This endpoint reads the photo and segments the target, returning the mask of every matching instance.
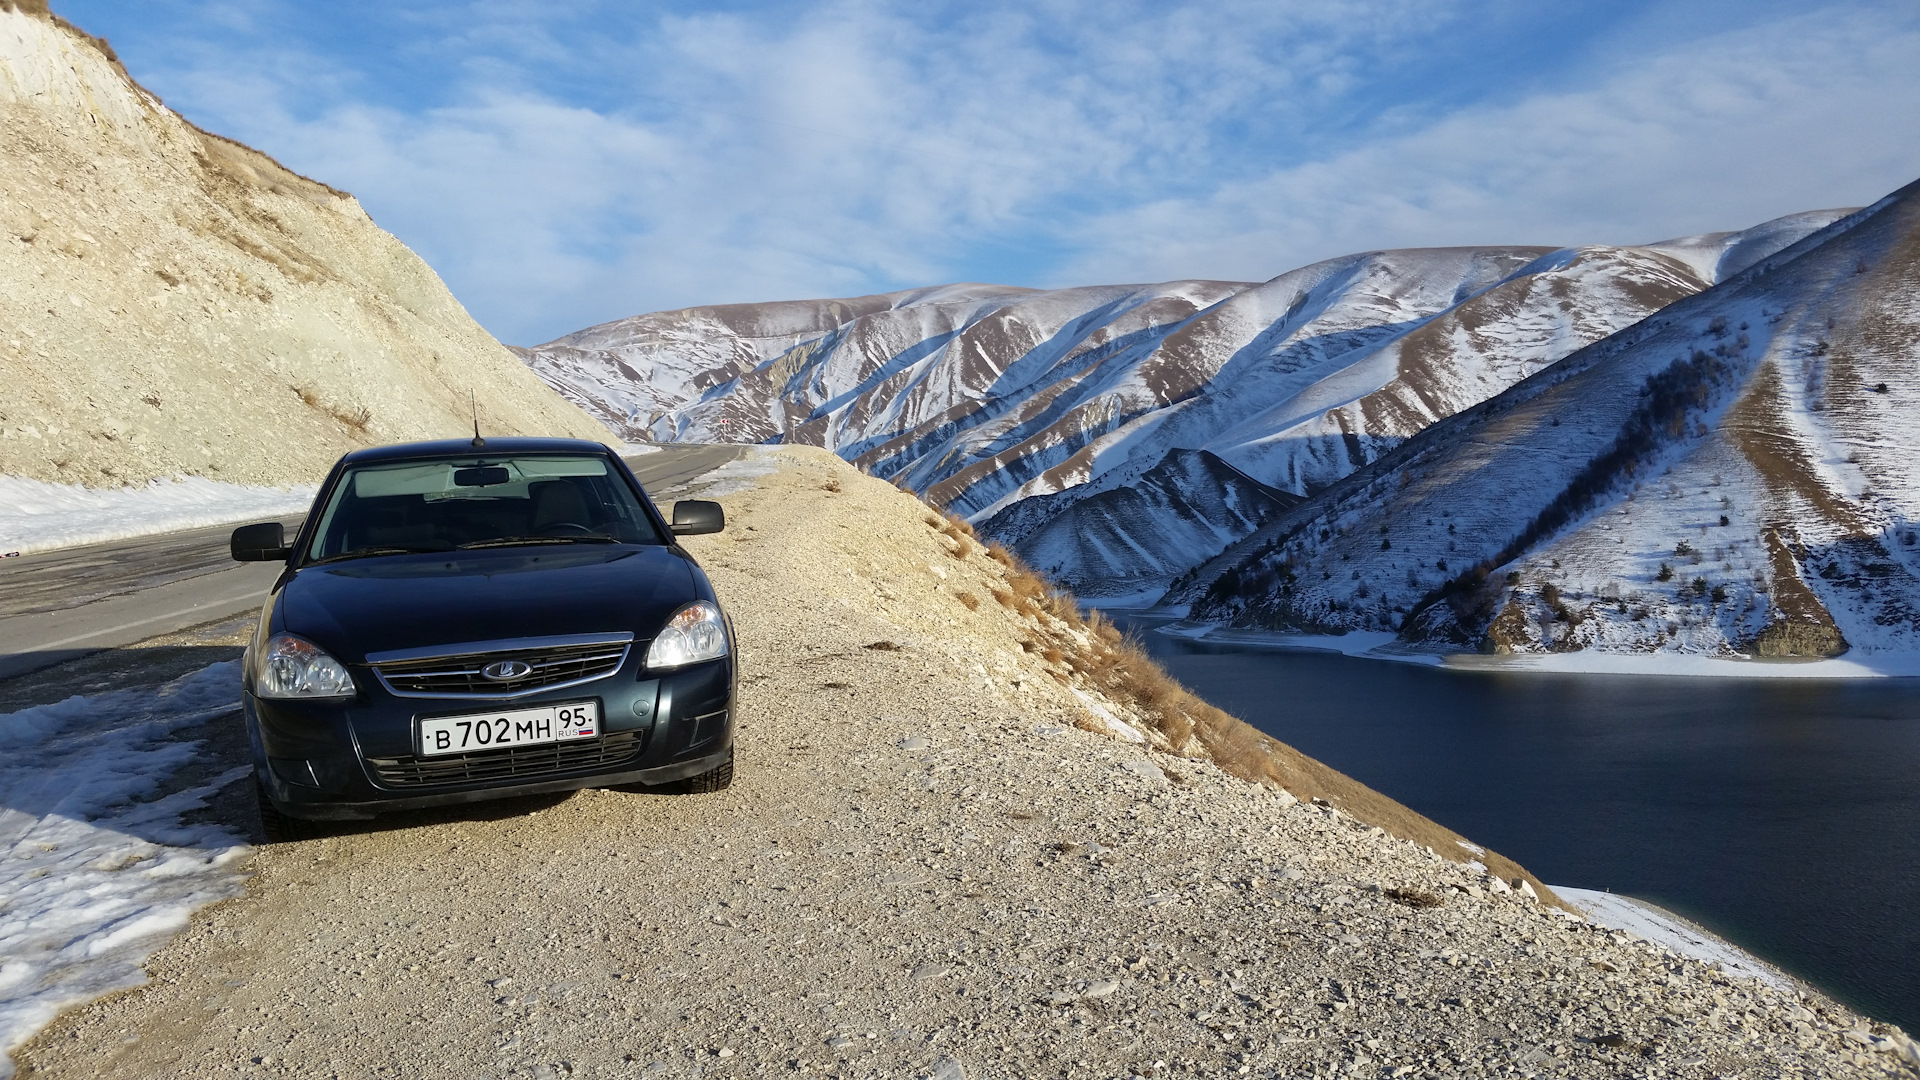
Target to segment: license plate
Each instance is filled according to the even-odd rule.
[[[429,718],[419,720],[420,753],[423,757],[591,738],[600,734],[597,702],[581,702],[489,713]]]

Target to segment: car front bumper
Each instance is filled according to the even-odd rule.
[[[289,816],[311,819],[367,819],[378,813],[621,784],[661,784],[707,772],[723,763],[732,747],[735,724],[733,658],[729,657],[666,673],[635,672],[632,662],[609,676],[588,683],[504,701],[469,696],[401,697],[389,694],[368,669],[354,671],[359,696],[347,702],[305,702],[244,698],[258,781],[275,808]],[[601,734],[593,739],[428,758],[417,755],[417,719],[586,701],[598,704]]]

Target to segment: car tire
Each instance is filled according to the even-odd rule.
[[[325,836],[327,831],[322,823],[284,814],[275,807],[262,787],[256,782],[255,789],[261,832],[268,844],[295,842]]]
[[[734,751],[730,746],[725,760],[718,766],[708,772],[687,778],[679,783],[679,790],[685,793],[708,793],[720,791],[729,787],[733,779],[734,767]]]

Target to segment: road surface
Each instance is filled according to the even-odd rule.
[[[282,564],[235,564],[227,553],[232,524],[30,554],[0,563],[0,679],[6,679],[108,649],[235,615],[260,605]],[[740,455],[740,446],[667,447],[626,461],[655,499],[668,498],[693,480]],[[283,519],[291,534],[302,518]]]

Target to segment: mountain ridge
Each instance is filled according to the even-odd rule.
[[[1912,346],[1920,334],[1920,184],[1915,184],[1747,266],[1732,277],[1432,428],[1227,551],[1168,594],[1196,619],[1272,629],[1393,629],[1413,644],[1504,652],[1600,650],[1777,656],[1912,650],[1920,604],[1909,522],[1920,483],[1905,462],[1920,440],[1902,418]]]
[[[1262,489],[1300,498],[1337,481],[1423,429],[1832,221],[1841,210],[1787,215],[1753,228],[1634,246],[1445,248],[1366,252],[1304,266],[1264,282],[1185,281],[1043,290],[964,284],[845,299],[687,309],[630,317],[515,352],[563,394],[630,440],[781,442],[821,445],[969,520],[1068,587],[1095,598],[1146,597],[1254,530],[1279,508]],[[1167,487],[1176,473],[1203,487]]]

